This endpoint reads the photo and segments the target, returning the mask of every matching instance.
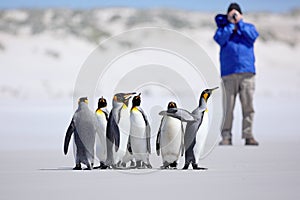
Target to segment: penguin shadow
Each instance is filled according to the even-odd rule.
[[[56,168],[43,168],[37,170],[41,171],[74,171],[72,167],[60,167]]]
[[[71,167],[59,167],[57,168],[42,168],[37,170],[42,171],[116,171],[128,173],[133,174],[149,174],[160,171],[170,172],[183,171],[183,172],[190,171],[188,172],[195,171],[206,171],[209,169],[205,168],[204,168],[200,170],[195,170],[191,169],[183,170],[181,168],[173,169],[163,169],[159,167],[157,167],[150,169],[113,169],[107,169],[101,170],[97,169],[89,170],[73,170],[73,168]]]

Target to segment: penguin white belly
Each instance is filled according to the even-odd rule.
[[[142,113],[141,113],[137,110],[132,110],[130,117],[130,122],[131,120],[130,127],[130,131],[131,139],[130,137],[131,142],[131,146],[134,158],[137,160],[141,160],[145,162],[147,162],[147,151],[146,132],[146,126]]]
[[[120,161],[127,162],[130,160],[129,155],[127,152],[127,147],[130,130],[130,115],[128,107],[123,107],[120,114],[120,120],[118,125],[120,133],[120,141],[119,148],[117,152],[115,152],[114,157],[115,163],[117,163]]]
[[[196,158],[196,163],[198,163],[199,159],[203,156],[203,152],[205,145],[208,133],[209,123],[209,119],[208,112],[205,112],[204,114],[202,123],[199,128],[196,135],[196,143],[193,150],[194,150],[195,160]]]
[[[180,155],[182,140],[182,125],[180,120],[171,117],[165,116],[163,120],[163,124],[161,128],[161,141],[160,139],[161,147],[161,151],[163,162],[167,161],[169,163],[173,163],[173,162],[178,160]]]
[[[98,137],[96,139],[96,155],[99,160],[100,161],[104,162],[106,159],[107,155],[106,138],[106,130],[107,122],[105,114],[101,111],[97,111],[96,114],[98,125],[98,129],[97,133]]]

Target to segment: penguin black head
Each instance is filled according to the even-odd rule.
[[[132,96],[133,95],[137,93],[134,92],[132,93],[118,93],[114,95],[113,100],[113,105],[115,101],[117,103],[122,103],[127,106],[128,106],[129,100]]]
[[[141,96],[140,98],[141,93],[138,94],[140,95],[134,96],[134,98],[132,100],[132,107],[139,106],[140,106],[141,102]]]
[[[87,104],[88,104],[88,98],[86,97],[81,97],[80,99],[79,97],[78,104],[79,104],[83,102]]]
[[[205,89],[201,94],[200,98],[200,102],[201,104],[201,99],[204,99],[206,103],[208,99],[211,95],[214,90],[218,89],[218,87],[214,87],[216,88],[209,89]]]
[[[105,98],[103,98],[103,95],[100,99],[99,97],[98,104],[98,109],[103,108],[107,106],[107,102]]]
[[[175,102],[169,102],[168,105],[168,109],[173,108],[177,108],[177,106]]]

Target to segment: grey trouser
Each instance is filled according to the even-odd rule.
[[[237,94],[239,94],[240,102],[241,102],[243,118],[242,125],[242,138],[253,138],[252,130],[253,124],[254,111],[253,104],[253,96],[255,88],[255,75],[251,73],[243,73],[239,74],[234,74],[222,77],[224,85],[225,93],[223,101],[225,110],[225,118],[224,123],[221,134],[224,139],[231,139],[232,135],[233,113]]]

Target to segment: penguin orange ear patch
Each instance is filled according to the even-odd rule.
[[[203,96],[203,97],[206,101],[208,97],[208,94],[206,92]]]

